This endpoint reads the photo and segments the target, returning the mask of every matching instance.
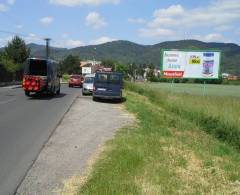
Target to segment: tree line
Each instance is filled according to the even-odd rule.
[[[0,82],[6,82],[16,80],[21,80],[23,71],[23,65],[26,60],[30,55],[30,50],[27,46],[24,40],[18,36],[14,36],[12,40],[8,42],[6,47],[0,50]],[[102,60],[101,65],[107,68],[112,68],[113,71],[122,72],[124,75],[125,79],[129,79],[134,80],[139,79],[146,79],[152,82],[172,82],[172,79],[166,79],[162,78],[155,72],[156,68],[153,64],[138,64],[134,63],[128,64],[124,64],[114,60],[105,59],[107,60]],[[82,61],[80,56],[69,55],[59,62],[60,66],[59,67],[60,74],[81,74],[80,62]],[[193,79],[174,79],[174,82],[189,83],[198,83],[204,82],[203,80]],[[219,79],[209,81],[207,82],[220,84],[222,81],[220,78]]]
[[[19,37],[20,36],[14,36],[12,40],[7,43],[7,46],[0,51],[0,82],[6,82],[14,80],[20,80],[23,70],[23,65],[26,60],[30,55],[30,50],[27,46],[24,40]]]

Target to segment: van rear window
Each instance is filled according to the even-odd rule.
[[[108,81],[108,74],[97,74],[97,76],[96,80],[99,82],[103,83],[107,83]]]
[[[116,74],[110,74],[109,77],[110,84],[111,83],[119,84],[120,82],[120,76]]]
[[[32,75],[47,76],[47,61],[45,60],[40,60],[30,59],[28,62],[27,70],[26,71],[25,70],[26,74]]]
[[[121,82],[121,76],[118,74],[108,74],[100,73],[102,74],[97,74],[96,79],[97,82],[101,83],[105,83],[120,84]]]

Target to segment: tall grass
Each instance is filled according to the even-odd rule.
[[[239,98],[229,97],[207,96],[203,96],[184,94],[177,94],[168,92],[163,90],[151,89],[151,87],[140,84],[126,83],[126,89],[136,92],[147,97],[154,103],[163,107],[167,110],[172,112],[186,119],[190,120],[194,122],[208,133],[213,135],[217,138],[239,149],[240,149],[240,102]]]
[[[124,104],[129,112],[133,113],[136,117],[136,123],[117,132],[114,138],[105,144],[104,151],[100,156],[86,182],[81,186],[76,194],[81,194],[128,195],[142,195],[169,194],[173,195],[184,194],[240,194],[240,158],[239,151],[206,133],[202,129],[195,121],[191,122],[189,119],[195,115],[189,116],[180,110],[180,106],[187,101],[187,97],[177,96],[146,89],[140,85],[135,86],[131,84],[127,84],[127,88],[136,91],[137,93],[125,90],[124,94],[127,100]],[[200,100],[188,98],[195,102],[189,102],[189,107],[184,107],[181,109],[189,109],[191,104],[201,108],[201,105],[195,103]],[[179,109],[177,112],[173,103],[175,103]]]

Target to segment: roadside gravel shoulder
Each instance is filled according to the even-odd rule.
[[[16,195],[32,195],[59,194],[64,185],[65,181],[76,176],[82,176],[84,175],[90,158],[96,153],[98,149],[106,140],[111,139],[116,131],[126,125],[131,123],[133,121],[133,117],[124,111],[121,104],[115,104],[96,102],[92,101],[91,97],[78,97],[76,100],[48,142],[43,149],[35,162],[18,189]]]

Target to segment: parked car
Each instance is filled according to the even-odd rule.
[[[86,75],[83,82],[82,93],[82,95],[92,94],[93,90],[93,85],[95,74],[88,74],[90,75]]]
[[[116,99],[121,100],[122,98],[123,79],[123,75],[122,73],[114,72],[97,72],[94,79],[93,92],[93,100],[97,100],[98,98],[107,99]]]
[[[76,87],[74,86],[82,87],[83,77],[80,75],[71,75],[69,81],[69,87]]]
[[[38,94],[41,93],[48,93],[52,95],[56,94],[60,94],[60,88],[61,88],[59,75],[58,72],[58,65],[55,61],[47,59],[35,58],[28,58],[24,66],[24,72],[22,84],[26,96],[31,96],[32,93]]]

